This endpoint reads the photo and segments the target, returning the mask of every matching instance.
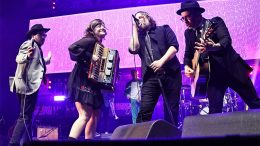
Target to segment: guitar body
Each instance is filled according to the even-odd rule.
[[[192,60],[192,68],[194,72],[193,76],[191,76],[191,93],[192,97],[195,97],[196,85],[199,77],[199,73],[200,67],[198,63],[199,57],[200,55],[198,51],[196,49],[194,55],[194,56]]]
[[[209,64],[208,62],[204,62],[201,64],[198,63],[199,57],[200,57],[200,53],[196,50],[194,56],[194,58],[192,60],[192,69],[194,70],[194,74],[193,75],[191,78],[191,93],[192,97],[205,97],[206,95],[207,83],[209,76]]]

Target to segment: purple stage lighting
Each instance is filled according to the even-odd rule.
[[[48,33],[48,39],[46,39],[43,50],[44,56],[47,56],[49,50],[52,52],[52,57],[51,64],[47,66],[47,73],[58,73],[71,72],[75,62],[70,59],[69,53],[67,48],[76,40],[82,37],[87,24],[92,20],[98,18],[104,20],[106,27],[109,31],[105,39],[102,43],[109,48],[118,50],[120,57],[120,68],[131,68],[135,66],[139,67],[142,65],[139,57],[134,58],[134,56],[128,52],[129,43],[132,32],[131,14],[135,14],[136,12],[141,10],[149,13],[155,19],[157,24],[160,25],[168,24],[172,28],[175,33],[179,43],[179,49],[177,55],[181,63],[183,63],[183,59],[185,47],[185,43],[184,32],[186,28],[185,24],[178,20],[181,18],[175,13],[180,7],[180,3],[171,3],[173,4],[158,5],[128,8],[102,11],[92,12],[69,15],[55,17],[36,19],[30,21],[30,26],[39,23],[51,29]],[[259,10],[259,0],[216,0],[212,1],[208,0],[209,1],[200,1],[201,7],[205,8],[206,12],[202,14],[205,18],[209,19],[216,16],[222,17],[225,21],[230,33],[232,40],[232,44],[236,51],[245,59],[260,59],[259,46],[260,46],[259,39],[259,25],[260,17],[255,16]],[[58,4],[56,0],[56,4],[51,6],[58,8]]]

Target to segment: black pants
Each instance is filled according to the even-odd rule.
[[[38,91],[36,91],[36,92],[30,95],[18,94],[17,95],[20,107],[20,111],[19,116],[16,123],[15,127],[13,131],[12,136],[9,143],[9,146],[18,145],[23,138],[23,142],[27,142],[30,140],[29,137],[30,136],[31,138],[31,123],[32,117],[35,107],[37,99],[38,93]]]
[[[259,99],[256,91],[250,78],[248,76],[245,83],[240,82],[239,80],[235,78],[227,72],[222,70],[218,70],[211,74],[207,90],[207,96],[209,100],[209,113],[220,113],[222,112],[223,104],[223,99],[227,88],[229,87],[236,91],[239,95],[244,101],[251,109],[256,109],[260,108],[260,99]]]
[[[160,79],[162,83],[163,87],[162,87],[165,93],[165,97],[167,101],[171,111],[174,119],[174,123],[173,124],[177,126],[178,122],[179,106],[180,94],[181,86],[182,82],[181,71],[179,70],[175,72],[167,72],[159,77],[154,73],[150,70],[146,72],[146,73],[143,80],[143,84],[141,92],[141,104],[137,119],[137,123],[143,122],[151,120],[154,109],[158,101],[160,94],[162,94],[162,90],[159,84],[158,79]],[[165,120],[171,123],[172,123],[167,108],[164,102],[164,116]]]

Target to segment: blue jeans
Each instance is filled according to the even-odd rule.
[[[140,109],[140,104],[137,100],[130,98],[131,102],[131,107],[132,119],[132,123],[135,124],[137,119],[138,113]]]
[[[21,140],[23,139],[23,142],[27,142],[30,140],[29,137],[30,136],[31,138],[31,123],[32,117],[35,107],[37,99],[38,93],[38,91],[36,91],[36,92],[30,95],[18,94],[17,95],[20,107],[20,111],[19,116],[16,123],[15,127],[13,131],[12,136],[9,143],[9,146],[18,145],[19,145]]]

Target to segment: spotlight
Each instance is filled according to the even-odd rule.
[[[48,80],[48,89],[49,89],[53,88],[51,86],[52,81],[50,80]]]
[[[52,3],[52,9],[55,10],[56,8],[56,0],[53,0]]]
[[[65,100],[65,96],[61,95],[56,95],[58,96],[54,96],[54,101],[64,101]]]

